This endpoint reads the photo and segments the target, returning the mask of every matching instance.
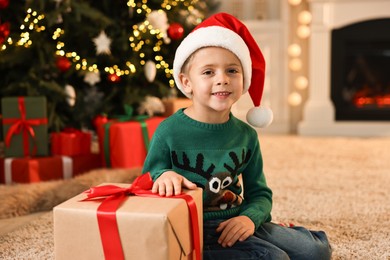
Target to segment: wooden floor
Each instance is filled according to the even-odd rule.
[[[0,236],[4,235],[24,225],[25,225],[34,220],[46,212],[38,212],[40,213],[36,213],[24,216],[11,218],[7,219],[0,219]]]

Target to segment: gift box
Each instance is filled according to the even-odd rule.
[[[166,117],[153,117],[138,121],[134,120],[130,121],[120,122],[112,120],[105,124],[98,126],[97,132],[99,140],[99,150],[102,157],[103,165],[107,167],[118,168],[123,168],[142,167],[147,154],[148,144],[158,126]]]
[[[191,100],[187,98],[170,98],[166,99],[163,99],[162,101],[164,105],[165,109],[163,116],[167,117],[173,114],[182,108],[186,108],[192,105],[192,100]]]
[[[119,251],[124,254],[122,259],[130,259],[139,260],[146,259],[161,260],[184,259],[201,259],[203,231],[202,218],[202,190],[199,188],[195,190],[184,190],[185,194],[190,195],[196,204],[195,214],[191,215],[187,201],[179,198],[155,197],[125,196],[119,208],[114,211],[116,224],[101,227],[97,215],[102,201],[82,201],[87,197],[85,193],[78,195],[54,208],[54,237],[55,259],[121,259],[107,252],[107,244],[104,245],[105,238],[103,234],[106,234],[110,245],[113,241],[113,232],[119,232]],[[112,184],[121,187],[126,187],[130,184]],[[195,215],[197,222],[193,223],[191,219]],[[198,244],[199,251],[197,255],[195,248]],[[198,228],[194,231],[193,225]],[[197,236],[192,235],[197,232]],[[198,240],[194,241],[195,236]]]
[[[44,156],[48,156],[48,131],[46,111],[46,97],[5,97],[1,99],[3,122],[3,132],[5,143],[5,156],[9,157]]]
[[[80,155],[86,155],[91,153],[91,141],[92,137],[91,133],[87,132],[83,132],[79,130],[75,129],[64,129],[64,131],[56,133],[51,133],[50,137],[51,139],[51,155],[65,155],[69,156]]]
[[[68,179],[93,169],[100,168],[101,164],[100,155],[96,154],[91,154],[87,155],[67,156],[38,157],[34,158],[0,158],[0,183],[8,184],[17,183],[30,183],[60,179]]]

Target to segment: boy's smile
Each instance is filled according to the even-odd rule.
[[[226,92],[216,92],[212,93],[212,95],[223,98],[226,97],[228,97],[231,93],[232,92],[228,92],[224,91]]]
[[[243,73],[240,60],[229,50],[219,47],[206,47],[200,49],[191,57],[186,71],[182,73],[180,78],[185,91],[192,94],[193,105],[185,112],[195,119],[203,122],[214,123],[221,123],[226,122],[229,118],[230,110],[233,104],[241,97],[243,90]]]

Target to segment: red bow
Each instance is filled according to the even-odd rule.
[[[32,126],[43,124],[47,124],[47,118],[37,119],[26,119],[26,110],[25,106],[24,97],[18,97],[18,107],[20,112],[21,118],[15,118],[3,119],[3,124],[12,124],[7,133],[5,141],[6,146],[9,147],[11,143],[12,136],[21,132],[23,133],[23,139],[24,155],[27,156],[30,154],[29,147],[29,134],[33,139],[34,145],[32,155],[36,154],[36,147],[35,132]]]
[[[158,195],[151,192],[153,182],[149,173],[142,175],[135,179],[131,186],[124,188],[113,185],[107,185],[94,187],[86,191],[87,197],[84,201],[100,199],[104,199],[97,210],[98,223],[105,257],[106,260],[119,260],[124,259],[123,249],[121,245],[119,232],[118,228],[111,228],[113,227],[117,227],[116,215],[116,211],[127,195],[133,195],[149,197],[161,197]],[[201,260],[200,251],[200,239],[198,217],[196,205],[192,197],[187,194],[181,194],[168,198],[180,198],[186,200],[190,212],[192,232],[193,247],[195,251],[197,259]]]

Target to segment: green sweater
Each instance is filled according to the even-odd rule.
[[[150,144],[150,148],[144,165],[143,172],[150,172],[154,181],[165,171],[172,170],[182,175],[189,180],[197,184],[197,186],[203,188],[203,201],[204,219],[225,219],[240,215],[248,216],[254,222],[256,229],[263,223],[271,220],[272,192],[267,185],[263,171],[263,163],[258,138],[256,131],[247,124],[239,120],[231,114],[228,122],[221,124],[208,124],[196,121],[184,114],[183,110],[180,110],[161,123],[154,134]],[[242,174],[242,185],[237,177]]]

